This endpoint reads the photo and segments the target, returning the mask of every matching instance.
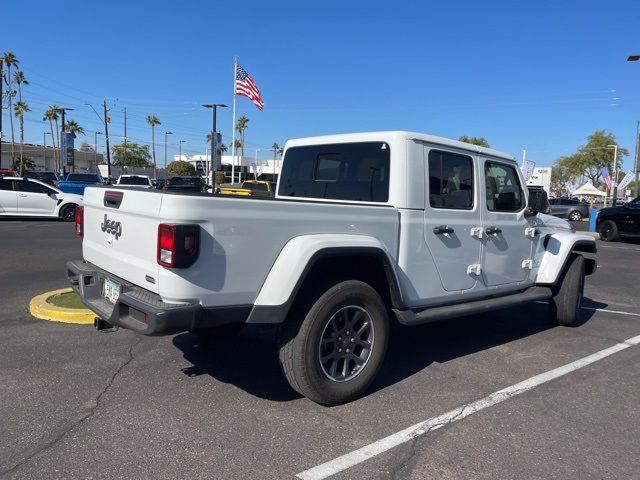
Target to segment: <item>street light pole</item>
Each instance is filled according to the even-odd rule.
[[[4,61],[0,60],[0,169],[2,166],[2,151],[3,133],[2,129],[3,105],[2,84],[3,74],[3,62]]]
[[[211,146],[210,145],[211,151],[211,169],[210,167],[212,178],[212,193],[215,193],[216,188],[215,179],[215,172],[218,168],[217,161],[214,167],[214,160],[217,150],[216,151],[217,143],[217,132],[216,119],[217,107],[225,108],[228,107],[226,104],[202,104],[203,107],[212,109],[212,123]]]
[[[638,158],[640,153],[636,148],[636,156],[634,164],[635,174],[635,195],[636,197],[640,196],[640,187],[639,183],[640,177],[640,162]],[[640,54],[636,53],[637,54],[632,54],[628,56],[627,61],[635,62],[640,60]],[[638,146],[639,139],[638,135],[640,134],[637,128],[636,137],[636,145]],[[638,124],[638,128],[640,128],[640,121]]]
[[[47,152],[46,147],[47,149],[46,136],[49,135],[53,135],[49,132],[43,132],[44,148],[44,152],[43,156],[44,158],[44,162],[45,170],[47,170]],[[53,137],[52,140],[53,142]],[[55,171],[55,166],[54,169]]]
[[[614,208],[616,204],[617,194],[618,183],[617,178],[617,151],[618,147],[617,144],[615,145],[607,145],[607,147],[612,148],[614,148],[614,175],[613,182],[612,201],[612,205]]]
[[[167,174],[166,170],[167,166],[167,136],[173,133],[174,132],[169,131],[165,131],[164,134],[164,178],[166,182]]]
[[[182,161],[182,144],[187,142],[183,140],[179,140],[179,161]]]

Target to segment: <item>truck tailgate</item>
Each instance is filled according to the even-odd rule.
[[[84,224],[83,257],[88,261],[120,278],[158,294],[158,274],[159,266],[156,259],[157,251],[157,233],[159,221],[158,216],[163,196],[160,192],[156,194],[146,191],[100,188],[86,188],[84,196]]]

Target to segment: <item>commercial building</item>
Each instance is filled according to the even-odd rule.
[[[13,158],[19,165],[21,148],[23,153],[23,158],[28,159],[34,163],[33,170],[40,171],[53,171],[58,170],[57,164],[60,154],[60,149],[49,146],[29,144],[26,143],[21,146],[19,143],[15,143],[3,141],[0,159],[0,168],[7,168],[13,164]],[[75,171],[86,171],[97,172],[97,165],[103,161],[103,155],[93,151],[75,150],[74,151],[74,167]],[[68,171],[71,167],[66,167]]]

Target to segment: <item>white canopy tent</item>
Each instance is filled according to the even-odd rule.
[[[598,196],[605,197],[608,195],[604,192],[596,188],[589,182],[588,182],[571,192],[573,196],[583,195],[592,196]]]

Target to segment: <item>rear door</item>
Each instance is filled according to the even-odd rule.
[[[525,193],[520,180],[515,163],[490,159],[482,159],[481,163],[483,171],[485,191],[483,206],[483,231],[484,245],[482,265],[482,277],[487,286],[507,285],[525,281],[531,267],[532,237],[527,235],[527,230],[530,226],[524,216],[526,206]]]
[[[45,185],[35,181],[25,179],[15,182],[15,186],[17,195],[17,209],[19,214],[44,215],[53,215],[57,204],[57,198],[52,194],[57,193]]]
[[[448,291],[462,291],[471,289],[476,285],[480,264],[481,240],[479,235],[481,231],[481,207],[478,203],[477,187],[477,174],[474,170],[474,161],[472,156],[442,149],[435,149],[425,146],[425,185],[424,236],[426,245],[434,261],[444,289]]]
[[[17,213],[17,200],[16,193],[13,186],[15,180],[10,180],[6,178],[0,178],[0,213],[12,215]]]

